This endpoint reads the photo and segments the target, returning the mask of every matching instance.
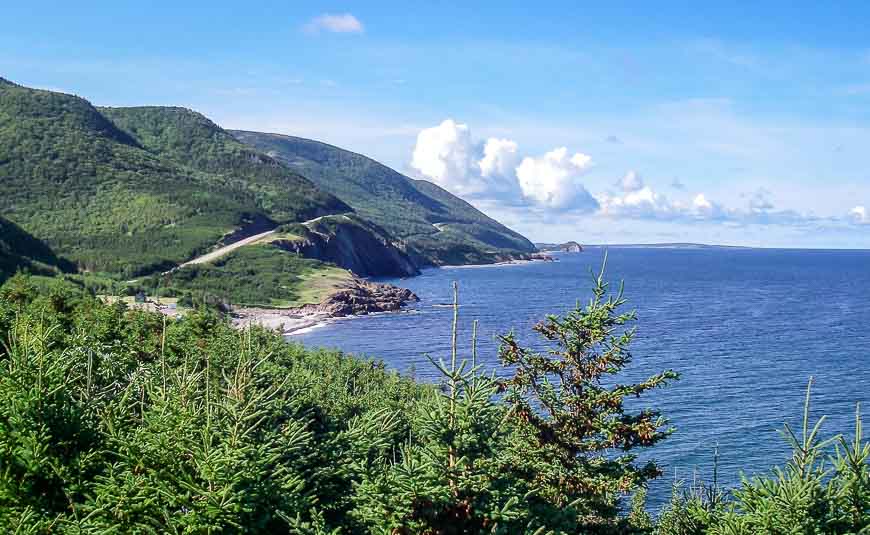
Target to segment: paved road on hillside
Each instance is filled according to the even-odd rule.
[[[275,233],[278,229],[274,229],[262,233],[251,236],[215,250],[183,263],[172,270],[187,266],[210,262],[215,260],[239,248],[256,242],[266,237]],[[327,216],[320,216],[301,223],[303,225],[308,225],[314,223]],[[345,217],[344,214],[339,214]]]
[[[204,263],[213,261],[243,246],[253,243],[270,235],[276,233],[275,229],[248,237],[200,256],[182,264],[178,267],[182,267]]]

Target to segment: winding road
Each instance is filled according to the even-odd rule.
[[[179,268],[213,261],[239,248],[256,242],[276,232],[276,228],[275,229],[251,236],[222,247],[181,264]]]
[[[211,262],[237,249],[246,245],[252,244],[266,237],[275,233],[277,229],[272,230],[260,233],[219,248],[183,263],[173,269],[178,269],[187,266]],[[327,216],[320,216],[301,223],[303,225],[308,225],[314,223]],[[345,217],[344,214],[338,214]]]

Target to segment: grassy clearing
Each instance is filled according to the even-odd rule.
[[[274,308],[288,308],[319,302],[352,276],[348,271],[316,260],[304,258],[266,243],[258,243],[242,247],[209,263],[186,266],[159,279],[154,278],[145,287],[161,287],[164,294],[179,297],[183,304],[206,302],[221,302],[244,306],[252,306]]]
[[[325,265],[320,269],[303,275],[299,287],[299,298],[287,302],[281,305],[287,307],[297,307],[309,304],[316,304],[321,302],[332,293],[352,278],[352,274],[346,270],[330,265]]]

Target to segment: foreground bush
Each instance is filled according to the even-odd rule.
[[[743,479],[742,486],[729,493],[714,485],[707,487],[701,485],[688,491],[676,489],[671,502],[660,518],[657,533],[664,535],[716,534],[720,535],[785,534],[870,534],[870,443],[864,441],[859,407],[856,414],[854,434],[850,439],[839,435],[822,441],[820,435],[824,417],[811,426],[809,418],[811,382],[807,391],[801,431],[796,432],[786,425],[782,434],[792,449],[792,457],[784,466],[774,468],[769,475]]]
[[[502,338],[500,357],[515,372],[505,380],[481,370],[474,342],[468,359],[456,353],[432,362],[443,374],[441,387],[420,385],[386,370],[382,364],[286,343],[279,335],[259,329],[236,331],[214,313],[198,312],[179,321],[100,302],[77,288],[15,276],[0,289],[0,337],[7,342],[0,351],[0,525],[12,534],[188,533],[428,533],[662,533],[866,533],[868,529],[868,458],[870,447],[862,440],[859,417],[855,439],[838,439],[835,457],[829,460],[817,426],[789,434],[796,452],[791,462],[768,477],[749,480],[731,494],[716,488],[679,492],[657,520],[643,510],[644,484],[662,472],[654,463],[636,463],[635,451],[665,439],[672,430],[656,410],[627,411],[622,402],[677,378],[670,370],[637,384],[618,384],[618,373],[631,362],[634,312],[623,312],[622,290],[613,295],[599,274],[590,301],[563,316],[550,316],[534,328],[548,347],[543,353],[522,346],[511,333]]]

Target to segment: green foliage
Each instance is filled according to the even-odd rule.
[[[505,382],[506,402],[520,422],[519,428],[531,444],[524,455],[518,457],[518,469],[536,474],[539,489],[527,499],[536,501],[546,518],[561,518],[563,531],[572,531],[568,526],[582,524],[586,532],[618,530],[617,514],[621,497],[662,473],[655,463],[636,464],[636,449],[650,447],[667,437],[672,431],[658,411],[648,408],[632,414],[624,406],[625,397],[636,398],[679,377],[674,371],[665,371],[637,384],[614,384],[614,377],[631,363],[630,345],[635,331],[626,327],[636,316],[634,311],[620,312],[625,303],[621,285],[617,295],[610,295],[602,272],[594,279],[593,296],[585,306],[580,306],[563,316],[551,315],[533,328],[550,345],[546,352],[538,352],[521,346],[512,333],[502,337],[500,356],[503,364],[517,369],[514,376]]]
[[[17,225],[0,216],[0,284],[17,271],[21,270],[33,273],[53,274],[62,271],[74,271],[74,266],[64,259],[58,258],[46,244],[30,235]]]
[[[120,128],[83,98],[4,83],[0,85],[0,208],[5,216],[86,270],[108,271],[128,277],[172,266],[208,248],[247,219],[256,218],[278,221],[300,221],[319,215],[348,210],[344,204],[266,156],[246,148],[209,122],[211,129],[190,126],[208,122],[192,112],[157,108],[125,115],[120,110],[110,110],[126,128],[143,133],[143,141]],[[138,119],[145,125],[134,129]]]
[[[856,412],[854,437],[850,440],[842,436],[821,440],[820,432],[824,417],[810,425],[810,397],[812,380],[807,389],[803,421],[799,434],[786,424],[782,434],[792,449],[792,458],[782,467],[775,467],[769,475],[743,479],[741,487],[733,491],[733,499],[725,500],[715,484],[710,488],[700,487],[684,493],[675,491],[671,504],[663,512],[656,533],[663,535],[681,535],[708,533],[720,535],[781,534],[870,534],[870,443],[864,441],[859,407]]]
[[[513,335],[504,335],[501,356],[514,374],[502,380],[478,365],[475,323],[469,357],[457,353],[458,292],[455,301],[452,351],[449,360],[431,359],[444,378],[438,387],[420,385],[386,370],[380,362],[360,360],[330,351],[305,349],[263,329],[235,330],[219,316],[204,309],[178,320],[101,302],[72,283],[17,274],[0,287],[0,469],[0,522],[9,532],[35,534],[184,533],[605,534],[854,534],[870,532],[870,446],[863,438],[859,413],[854,437],[820,440],[821,422],[809,425],[809,388],[803,428],[784,432],[795,453],[790,461],[767,476],[748,479],[730,495],[714,485],[675,490],[672,502],[656,519],[644,510],[645,482],[660,474],[654,463],[637,464],[634,450],[654,445],[671,432],[655,410],[627,411],[622,401],[675,378],[669,371],[634,385],[619,385],[614,376],[630,362],[632,312],[622,312],[622,292],[612,295],[599,275],[591,300],[564,315],[547,317],[536,329],[551,345],[546,354],[520,347]]]
[[[0,524],[27,533],[323,533],[346,514],[347,503],[339,497],[351,486],[352,472],[333,468],[357,463],[354,438],[360,433],[356,422],[376,419],[389,411],[394,444],[407,434],[409,423],[403,416],[425,390],[384,370],[380,364],[352,359],[333,352],[307,351],[263,330],[237,331],[207,312],[176,321],[101,303],[81,293],[59,299],[36,292],[25,277],[15,277],[0,295],[0,333],[8,342],[0,355]]]
[[[300,297],[305,276],[324,269],[325,265],[317,260],[307,259],[269,244],[243,246],[212,262],[190,265],[166,275],[143,281],[148,287],[171,292],[175,295],[191,295],[194,302],[212,301],[251,306],[286,306]]]
[[[534,246],[522,236],[488,217],[469,204],[439,187],[426,181],[415,181],[367,157],[326,144],[296,137],[252,132],[232,131],[238,139],[270,155],[306,176],[320,187],[346,201],[360,215],[395,236],[408,253],[420,264],[447,264],[484,263],[535,251]]]
[[[254,205],[274,221],[302,221],[322,214],[349,211],[349,207],[338,199],[320,190],[306,178],[290,170],[272,158],[241,143],[228,133],[200,114],[184,108],[170,107],[132,107],[128,108],[99,108],[100,112],[129,134],[151,153],[205,173],[209,173],[219,180],[231,183],[252,197]]]

